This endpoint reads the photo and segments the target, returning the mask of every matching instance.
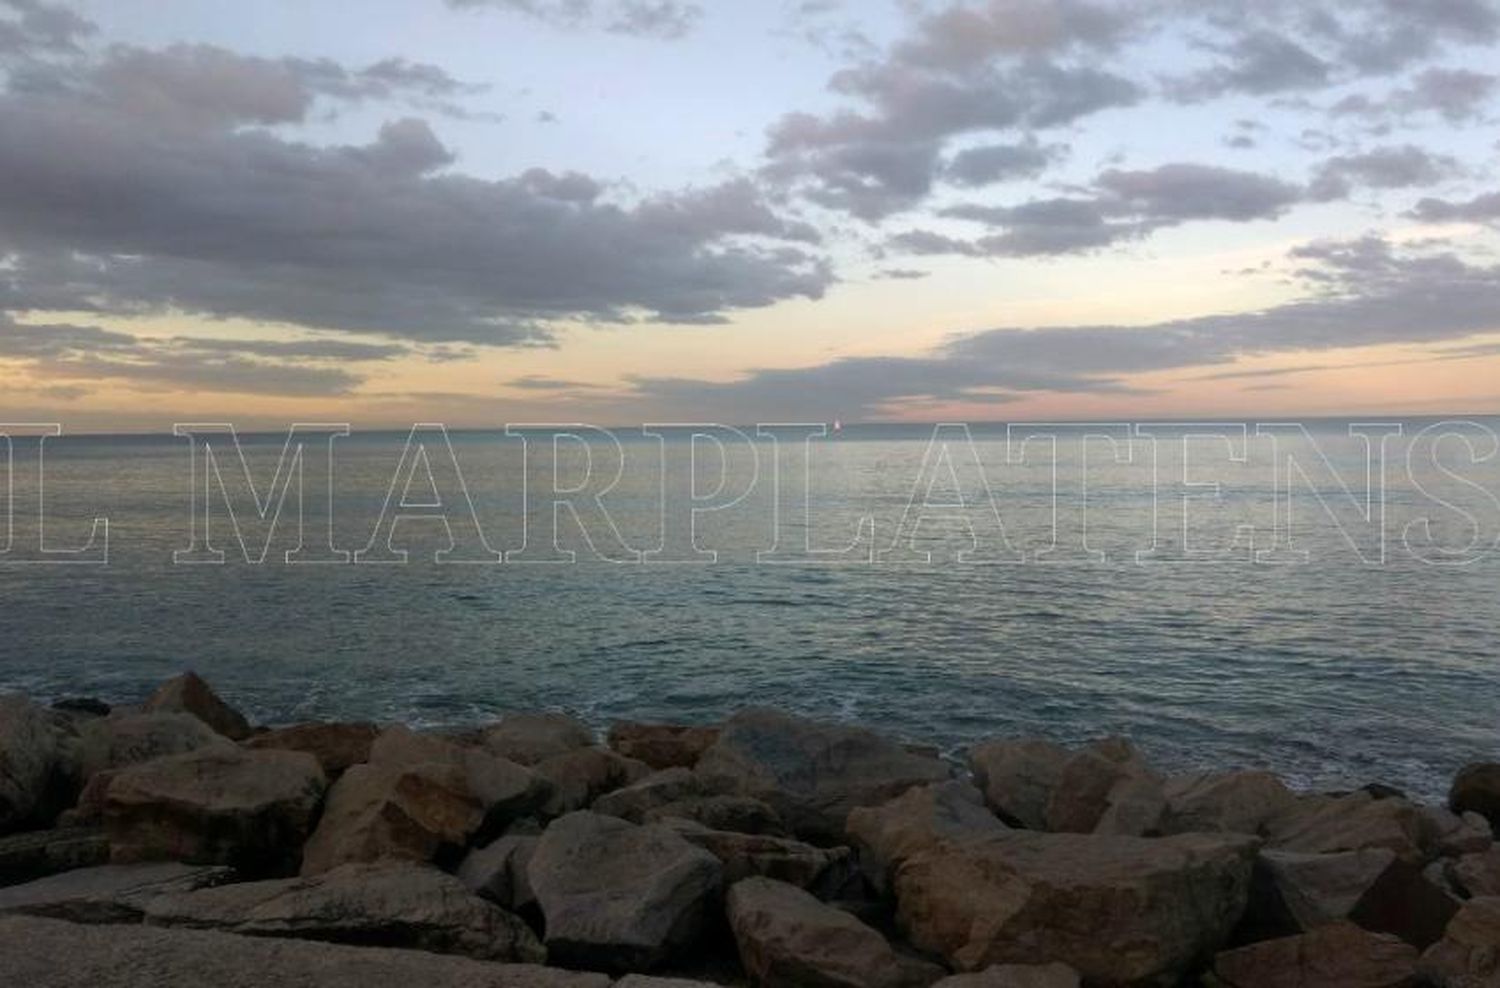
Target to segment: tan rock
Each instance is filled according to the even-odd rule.
[[[1486,818],[1493,827],[1500,827],[1500,763],[1474,763],[1463,767],[1456,776],[1450,790],[1449,807],[1454,813],[1475,812]]]
[[[254,749],[268,749],[302,751],[314,756],[330,779],[335,778],[354,765],[369,762],[372,745],[381,730],[376,725],[368,723],[309,723],[266,731],[245,740],[245,746]]]
[[[388,768],[412,768],[427,765],[449,765],[462,770],[468,787],[483,811],[483,820],[478,835],[482,840],[499,833],[509,822],[540,809],[552,795],[549,781],[539,773],[483,749],[468,747],[436,735],[415,733],[402,725],[384,730],[371,746],[369,764]]]
[[[205,748],[136,765],[116,772],[107,790],[104,819],[115,863],[167,859],[199,864],[227,864],[254,875],[295,870],[299,851],[312,828],[327,781],[313,756],[298,752],[242,750],[231,746]]]
[[[1225,988],[1400,988],[1416,988],[1416,949],[1393,936],[1373,933],[1347,923],[1338,923],[1304,934],[1261,942],[1217,955],[1213,971]]]
[[[852,868],[852,854],[848,848],[820,848],[788,838],[714,830],[691,821],[678,819],[661,822],[689,842],[710,852],[722,862],[725,884],[749,877],[767,877],[806,889],[825,883],[833,885]]]
[[[205,681],[193,672],[188,672],[163,684],[142,704],[142,713],[184,713],[196,717],[217,733],[232,740],[242,740],[250,736],[251,728],[245,717],[222,700]]]
[[[1268,846],[1280,850],[1323,854],[1382,847],[1392,850],[1402,859],[1419,865],[1426,857],[1424,844],[1429,829],[1418,808],[1401,798],[1376,799],[1362,791],[1342,796],[1303,796],[1267,821],[1264,828]]]
[[[1425,844],[1436,854],[1443,857],[1458,857],[1469,854],[1484,853],[1493,845],[1493,831],[1487,819],[1469,810],[1460,816],[1441,807],[1431,806],[1418,807],[1426,833]]]
[[[416,949],[486,960],[542,963],[547,955],[527,926],[510,913],[469,893],[457,879],[427,866],[404,862],[347,865],[314,877],[234,884],[154,898],[145,906],[145,921],[152,925],[188,927],[257,936],[271,936]]]
[[[638,823],[642,822],[649,811],[682,799],[704,795],[707,790],[702,781],[690,769],[678,767],[653,772],[630,784],[598,797],[592,807],[595,812],[615,816]]]
[[[648,810],[642,817],[642,822],[662,822],[677,819],[693,821],[711,829],[770,836],[785,836],[787,831],[779,815],[764,801],[748,796],[726,795],[708,795],[682,798]]]
[[[876,930],[794,886],[764,878],[748,878],[731,886],[726,901],[728,917],[746,973],[759,988],[896,988],[930,984],[942,975],[939,968],[906,962]]]
[[[708,982],[677,978],[666,978],[635,974],[616,981],[613,988],[718,988],[715,984]]]
[[[47,917],[82,923],[125,923],[140,922],[147,904],[158,897],[223,884],[235,877],[232,869],[220,866],[195,866],[172,862],[130,865],[106,865],[69,871],[24,884],[0,889],[0,914],[18,914]]]
[[[481,733],[482,745],[492,753],[525,766],[533,766],[548,758],[595,744],[593,732],[577,720],[560,713],[521,713],[507,716],[498,723],[485,728]]]
[[[244,936],[212,932],[141,926],[82,926],[50,920],[13,917],[0,919],[0,972],[6,983],[29,988],[337,988],[384,988],[388,986],[419,986],[423,988],[609,988],[608,977],[530,965],[497,964],[423,952]]]
[[[1430,947],[1420,958],[1420,971],[1429,981],[1440,988],[1497,988],[1500,984],[1500,897],[1474,898],[1464,905],[1449,923],[1442,940]]]
[[[471,851],[460,866],[457,876],[471,891],[509,910],[515,911],[535,905],[535,896],[530,886],[526,870],[539,838],[529,835],[506,835],[482,848]]]
[[[616,722],[609,730],[607,742],[611,748],[622,755],[645,763],[655,769],[662,770],[676,767],[693,768],[701,756],[718,738],[719,728],[630,722]]]
[[[600,796],[642,780],[651,773],[650,767],[600,746],[576,749],[544,759],[534,766],[535,774],[551,784],[551,792],[540,811],[546,816],[558,816],[591,806]]]
[[[1448,875],[1464,894],[1472,898],[1500,896],[1500,847],[1493,847],[1482,853],[1463,855],[1448,868]]]
[[[1042,965],[997,965],[980,972],[950,976],[936,983],[932,988],[1079,988],[1079,978],[1077,972],[1063,964],[1054,963]]]
[[[849,812],[856,807],[882,804],[916,785],[946,780],[952,775],[948,765],[937,759],[910,754],[901,745],[862,728],[824,725],[773,711],[754,708],[735,715],[725,725],[717,742],[701,757],[696,770],[709,784],[765,801],[781,816],[794,835],[812,840],[834,842],[841,838]]]
[[[1052,789],[1045,816],[1048,831],[1064,833],[1097,833],[1124,836],[1142,836],[1160,832],[1167,808],[1162,779],[1150,769],[1125,739],[1108,739],[1090,745],[1074,753],[1063,766],[1061,774]]]
[[[1164,833],[1215,832],[1259,835],[1270,818],[1287,809],[1295,802],[1295,796],[1274,774],[1261,771],[1239,771],[1220,773],[1201,773],[1168,777],[1163,790],[1168,806],[1163,828]]]
[[[1088,982],[1102,986],[1152,986],[1183,975],[1222,944],[1245,910],[1256,841],[1237,835],[1183,835],[1155,839],[1017,831],[917,854],[896,873],[899,920],[915,945],[942,955],[959,971],[977,971],[996,964],[1068,963]]]
[[[100,772],[120,769],[163,757],[182,754],[208,747],[229,748],[230,742],[198,718],[186,713],[161,712],[145,714],[116,713],[108,717],[91,719],[79,728],[78,754],[80,776],[85,782]]]
[[[876,807],[855,808],[849,815],[846,828],[869,878],[878,890],[887,889],[897,868],[915,854],[949,843],[1006,832],[1008,828],[985,806],[980,792],[967,783],[954,780],[911,788],[895,799]]]
[[[592,969],[648,971],[694,939],[721,884],[722,865],[712,854],[692,845],[664,825],[638,826],[613,817],[583,811],[571,813],[553,822],[540,838],[527,866],[528,880],[545,918],[546,944],[555,963]]]
[[[1052,794],[1072,753],[1062,746],[1042,740],[997,740],[978,745],[969,752],[969,764],[987,804],[1001,819],[1015,826],[1036,830],[1046,830],[1046,810]]]

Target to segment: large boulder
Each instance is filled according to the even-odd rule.
[[[609,988],[609,979],[601,975],[578,973],[532,965],[497,964],[423,952],[242,936],[207,931],[141,926],[81,926],[51,920],[13,917],[0,919],[0,970],[7,984],[31,988],[346,988],[409,985],[425,988]]]
[[[58,813],[68,805],[76,781],[68,746],[71,742],[71,723],[66,716],[40,707],[21,695],[0,696],[0,835],[51,824]]]
[[[141,708],[144,713],[183,713],[197,718],[217,733],[232,740],[243,740],[251,735],[251,726],[243,715],[223,701],[203,679],[193,672],[188,672],[163,684],[144,703]]]
[[[1182,835],[1156,839],[1016,832],[939,848],[913,856],[896,874],[899,921],[917,946],[941,954],[959,971],[977,971],[996,964],[1031,964],[1060,961],[1073,966],[1087,983],[1103,986],[1153,986],[1181,976],[1223,944],[1246,907],[1256,841],[1238,835]]]
[[[607,740],[608,746],[622,755],[642,762],[658,770],[680,767],[693,768],[701,756],[718,739],[719,729],[715,727],[706,727],[628,722],[616,722],[609,730]]]
[[[726,898],[727,914],[745,971],[759,988],[901,988],[931,985],[942,973],[940,968],[902,958],[879,932],[845,912],[824,903],[798,887],[764,878],[749,878],[734,884]]]
[[[779,816],[764,802],[753,797],[718,794],[699,776],[686,768],[676,767],[652,773],[636,782],[598,797],[590,806],[594,811],[640,823],[679,819],[691,820],[713,829],[782,836],[785,832]]]
[[[541,809],[545,816],[553,817],[590,807],[600,796],[641,781],[651,774],[649,766],[601,747],[582,747],[549,757],[535,764],[534,772],[551,785],[551,793]]]
[[[1500,897],[1474,898],[1466,903],[1448,924],[1443,939],[1429,948],[1421,957],[1420,970],[1430,983],[1441,988],[1493,988],[1500,985]]]
[[[1213,971],[1223,988],[1401,988],[1416,988],[1417,949],[1395,937],[1370,932],[1348,923],[1338,923],[1299,935],[1256,943],[1217,955]]]
[[[639,826],[611,817],[580,810],[554,821],[540,837],[527,866],[528,881],[545,918],[546,944],[556,963],[602,970],[648,970],[666,960],[672,952],[692,941],[702,926],[708,906],[720,889],[722,869],[719,860],[662,825]]]
[[[1473,898],[1500,896],[1500,847],[1492,847],[1485,852],[1463,855],[1449,865],[1446,874],[1465,896]]]
[[[593,732],[580,722],[562,713],[520,713],[506,716],[498,723],[485,728],[480,735],[481,744],[493,754],[525,766],[533,766],[551,757],[596,744]]]
[[[996,965],[981,972],[953,975],[937,982],[932,988],[1080,988],[1078,973],[1062,963],[1052,963],[1043,965]]]
[[[846,829],[868,877],[877,890],[886,890],[896,870],[914,855],[950,843],[1002,833],[1009,829],[984,805],[980,792],[967,783],[954,780],[911,788],[895,799],[876,807],[855,808],[849,815]]]
[[[1500,763],[1472,763],[1459,770],[1452,784],[1449,797],[1449,807],[1454,813],[1475,812],[1485,817],[1493,827],[1500,828]]]
[[[110,854],[107,836],[99,828],[62,828],[17,834],[0,838],[0,886],[7,886],[74,869],[107,864]]]
[[[1162,830],[1167,833],[1219,832],[1259,835],[1269,819],[1290,807],[1296,797],[1274,774],[1262,771],[1236,771],[1220,773],[1201,773],[1168,777],[1164,788],[1167,810]]]
[[[302,846],[310,832],[326,788],[326,778],[314,757],[300,752],[260,751],[212,747],[139,764],[116,773],[106,794],[104,818],[115,862],[167,859],[200,864],[227,864],[252,874],[295,871]]]
[[[725,883],[730,883],[752,876],[767,877],[803,888],[820,887],[837,888],[852,871],[852,855],[848,848],[820,848],[788,838],[710,829],[693,821],[677,819],[662,822],[689,842],[710,852],[722,862]]]
[[[1440,857],[1458,857],[1469,854],[1482,853],[1490,849],[1494,842],[1493,829],[1486,818],[1472,811],[1456,814],[1437,806],[1419,806],[1419,811],[1424,824],[1426,849]]]
[[[535,905],[535,896],[530,887],[527,868],[539,838],[531,835],[506,835],[484,847],[473,850],[464,859],[456,876],[471,891],[509,910],[516,911]]]
[[[372,747],[381,730],[372,723],[307,723],[268,731],[252,736],[243,743],[249,748],[300,751],[313,755],[330,779],[336,778],[352,766],[369,761]]]
[[[1067,833],[1097,833],[1121,836],[1143,836],[1160,832],[1167,809],[1163,780],[1149,766],[1129,742],[1118,737],[1089,744],[1073,754],[1064,764],[1047,803],[1045,818],[1048,831]]]
[[[373,765],[390,768],[411,768],[426,765],[447,765],[459,768],[464,774],[468,788],[483,810],[483,821],[479,838],[495,835],[512,821],[535,811],[545,804],[552,792],[550,782],[540,774],[486,750],[458,744],[436,735],[415,733],[402,725],[383,731],[371,747],[369,762]]]
[[[234,870],[220,866],[195,866],[172,862],[132,865],[106,865],[69,871],[21,885],[0,889],[0,914],[19,914],[48,917],[82,923],[140,923],[147,905],[158,897],[217,885],[234,879]]]
[[[1046,811],[1052,795],[1072,754],[1068,749],[1048,741],[1033,739],[1014,740],[1004,739],[978,744],[969,751],[968,760],[976,782],[991,810],[1010,825],[1044,831],[1047,826]]]
[[[426,866],[403,862],[348,865],[314,877],[234,884],[155,898],[145,906],[147,924],[217,930],[247,935],[284,937],[418,949],[485,960],[542,963],[547,955],[528,927],[514,915],[469,893],[457,879]]]
[[[316,875],[344,864],[392,859],[426,862],[456,857],[479,830],[485,819],[484,807],[471,790],[466,772],[455,764],[423,763],[411,766],[357,765],[347,770],[330,791],[319,824],[304,848],[301,874]]]
[[[755,709],[738,713],[726,723],[717,742],[700,759],[696,771],[711,784],[765,801],[778,812],[795,835],[817,841],[840,841],[849,812],[859,806],[880,805],[914,786],[948,779],[952,771],[940,759],[909,753],[903,746],[863,728],[825,725],[769,710]]]
[[[1420,865],[1427,858],[1431,827],[1417,807],[1402,798],[1377,799],[1368,792],[1360,791],[1342,796],[1311,795],[1300,797],[1265,822],[1264,831],[1269,847],[1280,850],[1324,854],[1371,848],[1388,848],[1404,860]]]
[[[117,712],[107,717],[90,719],[80,726],[76,750],[80,776],[85,782],[100,772],[116,770],[160,758],[182,754],[208,747],[228,748],[231,742],[194,716],[184,713],[162,712],[141,714]]]

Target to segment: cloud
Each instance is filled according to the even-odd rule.
[[[957,186],[976,187],[1011,180],[1036,177],[1061,156],[1064,149],[1057,146],[1044,147],[1033,141],[1019,144],[994,144],[962,150],[951,159],[944,170],[944,177]]]
[[[80,50],[81,43],[96,32],[96,26],[69,8],[42,0],[0,0],[0,12],[9,12],[10,16],[0,19],[0,60],[23,58],[39,54],[75,53]]]
[[[1378,122],[1435,112],[1453,125],[1479,120],[1496,92],[1500,77],[1467,69],[1431,68],[1417,74],[1409,84],[1395,89],[1384,98],[1376,99],[1364,93],[1352,94],[1335,103],[1329,111],[1335,116],[1357,116]]]
[[[1346,197],[1356,185],[1376,189],[1398,189],[1433,185],[1460,172],[1458,161],[1450,157],[1432,154],[1412,145],[1397,147],[1385,147],[1358,154],[1338,156],[1329,159],[1320,167],[1311,186],[1310,195],[1317,200],[1328,200]]]
[[[447,0],[449,6],[460,9],[490,8],[515,12],[565,29],[600,28],[611,33],[664,40],[680,39],[693,32],[704,17],[704,10],[699,4],[680,0],[611,0],[607,2],[592,0]]]
[[[1426,222],[1442,223],[1469,222],[1491,224],[1500,223],[1500,191],[1480,195],[1468,200],[1455,202],[1434,198],[1423,198],[1410,213],[1413,218]]]
[[[1177,98],[1190,101],[1214,98],[1230,93],[1244,93],[1260,95],[1321,88],[1329,82],[1332,70],[1331,64],[1284,35],[1268,30],[1256,30],[1235,39],[1222,50],[1223,60],[1212,68],[1187,79],[1169,83],[1169,88]]]

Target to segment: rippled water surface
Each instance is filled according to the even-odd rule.
[[[190,543],[192,462],[186,439],[76,438],[47,443],[48,541],[78,544],[94,514],[111,520],[108,566],[0,566],[0,689],[130,700],[183,667],[194,667],[256,719],[369,718],[456,725],[527,707],[566,709],[599,724],[622,717],[708,722],[747,704],[766,703],[954,746],[993,735],[1044,735],[1064,740],[1127,733],[1165,767],[1265,765],[1309,787],[1385,781],[1432,799],[1461,762],[1500,755],[1500,501],[1500,464],[1480,430],[1435,441],[1418,420],[1388,441],[1384,529],[1358,517],[1368,485],[1364,445],[1341,423],[1319,423],[1273,452],[1268,438],[1158,441],[1113,445],[1074,436],[1026,446],[1024,463],[1002,428],[975,429],[973,445],[931,446],[931,428],[856,428],[813,446],[803,514],[799,445],[729,445],[724,490],[749,492],[734,507],[699,515],[698,543],[720,553],[712,565],[615,563],[594,559],[569,514],[562,512],[561,543],[580,552],[575,564],[433,565],[442,527],[429,520],[400,523],[397,544],[412,550],[408,565],[285,566],[285,531],[262,566],[245,565],[220,512],[215,544],[230,550],[224,566],[173,566],[172,553]],[[548,544],[553,513],[537,491],[582,480],[582,446],[533,443],[529,470],[518,439],[470,432],[452,443],[487,538],[499,550]],[[626,547],[648,548],[663,541],[662,489],[685,491],[687,440],[626,440],[622,478],[602,500]],[[405,436],[371,434],[339,439],[332,502],[337,546],[354,550],[368,543],[401,457]],[[757,563],[756,551],[804,537],[821,550],[847,546],[870,517],[877,547],[890,547],[916,487],[929,493],[928,519],[901,540],[933,560]],[[942,505],[981,491],[976,456],[1019,564],[984,565],[952,558],[971,541]],[[16,544],[26,545],[35,485],[26,444],[16,443]],[[265,486],[285,438],[246,437],[247,463]],[[1271,560],[1173,561],[1180,549],[1229,549],[1277,549]],[[698,492],[712,492],[721,476],[716,447],[699,444]],[[1288,500],[1277,500],[1277,464],[1290,448],[1299,455]],[[314,481],[306,498],[312,532],[327,518]],[[1193,490],[1185,531],[1179,505],[1185,457]],[[612,447],[592,454],[595,472],[614,468]],[[610,553],[608,535],[589,517],[595,550]],[[267,530],[250,515],[244,530],[253,544]],[[431,497],[422,472],[407,498]],[[531,478],[530,511],[522,509],[522,475]],[[1087,516],[1078,508],[1087,458]],[[1154,543],[1166,560],[1138,560]],[[438,446],[428,456],[445,484]],[[1089,556],[1077,545],[1086,518]],[[1060,549],[1038,558],[1057,532]]]

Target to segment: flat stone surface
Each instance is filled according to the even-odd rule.
[[[224,883],[234,878],[229,868],[211,866],[203,867],[168,862],[131,865],[109,865],[72,871],[0,890],[0,914],[22,914],[96,923],[139,922],[147,905],[156,897],[199,889]]]
[[[0,918],[0,984],[40,988],[385,988],[390,985],[417,988],[609,988],[608,977],[527,965],[493,964],[420,952],[249,937],[221,933],[134,926],[92,927],[32,918]]]
[[[66,871],[107,864],[109,860],[109,843],[102,829],[84,827],[48,830],[17,834],[0,839],[0,887],[22,883]]]

